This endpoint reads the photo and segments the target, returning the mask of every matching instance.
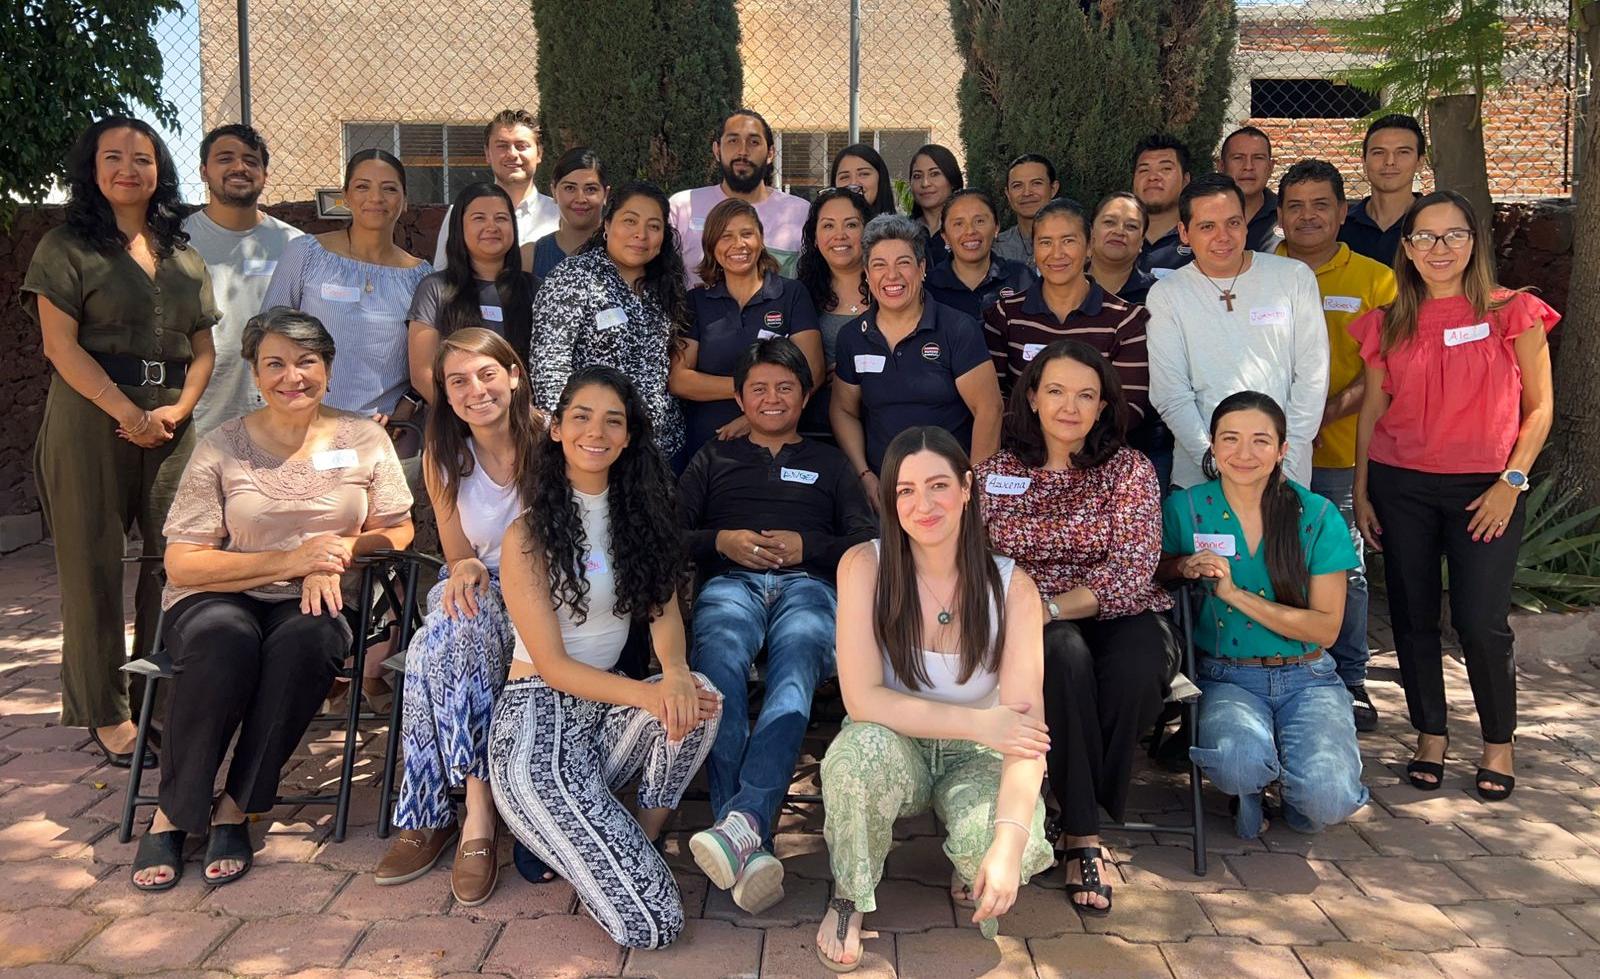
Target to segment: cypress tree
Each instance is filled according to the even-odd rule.
[[[614,184],[636,178],[650,179],[669,191],[706,182],[711,166],[709,147],[719,119],[741,103],[742,85],[738,19],[732,0],[591,0],[581,4],[563,0],[530,0],[538,39],[537,81],[543,157],[539,182],[546,183],[555,158],[570,146],[587,145],[601,154]]]
[[[1129,185],[1131,149],[1140,138],[1159,129],[1171,132],[1187,143],[1197,164],[1212,159],[1219,135],[1231,78],[1229,61],[1236,35],[1234,4],[1226,0],[1086,0],[951,0],[952,23],[967,69],[957,91],[970,185],[1001,191],[1008,161],[1025,152],[1041,152],[1057,164],[1062,194],[1090,204],[1103,193]]]

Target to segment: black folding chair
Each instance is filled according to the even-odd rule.
[[[334,842],[344,841],[357,751],[359,721],[381,716],[362,709],[364,695],[361,684],[368,649],[386,640],[389,624],[397,630],[397,648],[404,648],[417,624],[416,595],[419,564],[430,559],[412,552],[382,549],[355,559],[362,572],[357,611],[357,622],[349,666],[340,668],[338,675],[350,681],[349,705],[343,715],[322,714],[312,723],[345,721],[345,736],[340,777],[336,792],[277,796],[278,805],[335,805]],[[141,759],[149,737],[159,681],[176,676],[175,666],[163,643],[164,613],[158,620],[152,651],[145,658],[125,664],[121,670],[144,679],[145,687],[132,758]],[[137,808],[159,804],[159,796],[140,794],[144,770],[136,762],[130,769],[118,839],[123,843],[130,842]],[[375,628],[382,621],[386,627]]]

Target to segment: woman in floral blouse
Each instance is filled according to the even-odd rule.
[[[1111,909],[1111,887],[1102,883],[1098,835],[1100,807],[1119,820],[1125,803],[1137,737],[1158,715],[1178,660],[1176,636],[1163,612],[1172,602],[1153,577],[1161,552],[1160,495],[1154,469],[1142,454],[1125,446],[1127,406],[1114,368],[1093,348],[1077,340],[1051,342],[1029,363],[1012,392],[1001,451],[976,467],[986,522],[996,551],[1011,556],[1037,582],[1045,608],[1045,710],[1052,741],[1048,757],[1049,781],[1060,811],[1070,901],[1081,915],[1105,916]]]
[[[687,317],[683,264],[676,234],[668,219],[668,199],[654,184],[634,181],[615,190],[604,209],[601,228],[579,252],[561,263],[543,284],[533,303],[530,373],[535,407],[552,412],[568,379],[576,370],[597,364],[615,367],[631,379],[651,416],[658,449],[671,460],[684,443],[684,422],[677,403],[667,390],[669,352],[680,335]]]

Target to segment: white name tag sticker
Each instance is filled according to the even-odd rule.
[[[1024,344],[1022,355],[1024,362],[1031,362],[1044,348],[1045,344],[1032,343]]]
[[[1252,308],[1249,313],[1249,321],[1251,326],[1278,326],[1287,325],[1289,321],[1289,311],[1282,308],[1276,307],[1272,308]]]
[[[313,468],[318,471],[326,471],[351,467],[358,463],[358,454],[353,448],[326,450],[314,453],[311,458]]]
[[[243,264],[243,274],[250,277],[261,276],[272,276],[278,263],[276,260],[258,259],[246,259]]]
[[[1031,477],[990,474],[986,477],[984,490],[991,495],[1023,495],[1031,485]]]
[[[1325,312],[1338,312],[1355,314],[1360,311],[1362,304],[1360,297],[1331,295],[1324,297],[1323,306]]]
[[[1479,324],[1448,329],[1444,333],[1444,343],[1448,348],[1482,340],[1489,337],[1491,333],[1490,323],[1485,322]]]
[[[771,330],[765,328],[758,330],[758,340],[764,340],[773,338],[778,336],[779,334]]]
[[[353,286],[347,286],[334,283],[322,283],[320,289],[321,298],[326,301],[345,303],[355,303],[360,301],[361,293],[360,288]]]
[[[503,311],[501,307],[495,306],[480,306],[480,312],[482,319],[486,322],[503,322]]]
[[[1193,539],[1195,553],[1207,551],[1226,557],[1233,557],[1236,552],[1236,545],[1234,536],[1230,534],[1217,534],[1195,533]]]
[[[882,355],[858,354],[853,357],[856,373],[882,373],[885,366],[886,358]]]
[[[621,307],[612,307],[596,313],[595,322],[597,329],[610,329],[627,323],[627,313]]]
[[[816,483],[819,477],[818,473],[814,471],[784,467],[780,471],[782,481],[811,485]]]
[[[1161,268],[1157,267],[1149,270],[1155,279],[1159,281],[1171,275],[1176,270],[1171,268]]]
[[[606,565],[603,553],[591,552],[585,557],[584,568],[586,575],[592,575],[601,574],[606,571]]]

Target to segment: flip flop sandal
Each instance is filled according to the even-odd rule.
[[[841,946],[845,944],[848,935],[850,919],[856,912],[856,906],[852,900],[840,898],[831,898],[827,907],[836,913],[837,927],[836,937]],[[864,948],[859,952],[856,961],[848,963],[840,962],[831,959],[824,952],[820,945],[815,948],[817,958],[830,971],[839,974],[849,973],[858,969],[864,956]]]
[[[253,850],[246,823],[238,823],[213,825],[210,829],[210,837],[203,865],[209,870],[212,864],[224,860],[242,861],[243,866],[232,874],[212,877],[208,872],[204,874],[206,884],[211,887],[218,887],[236,881],[247,873],[253,865]]]
[[[1101,882],[1100,871],[1103,860],[1100,847],[1078,847],[1066,851],[1066,858],[1079,860],[1081,883],[1066,883],[1066,898],[1080,916],[1101,918],[1111,913],[1112,887]],[[1078,894],[1088,894],[1102,897],[1108,902],[1104,908],[1072,900]]]
[[[183,875],[184,867],[182,852],[187,835],[186,831],[177,829],[158,833],[148,831],[140,839],[131,869],[130,878],[135,888],[145,892],[163,892],[175,887]],[[139,872],[166,865],[173,869],[173,876],[165,881],[143,884],[134,878]]]

